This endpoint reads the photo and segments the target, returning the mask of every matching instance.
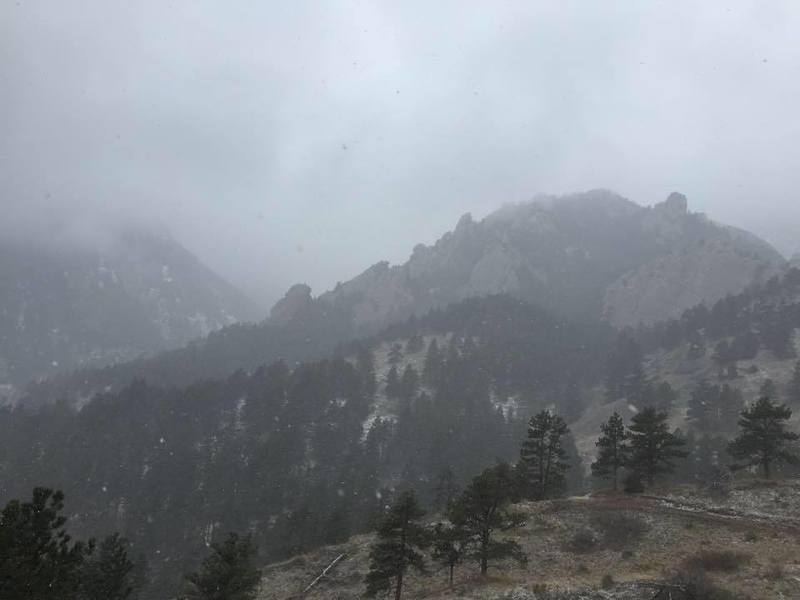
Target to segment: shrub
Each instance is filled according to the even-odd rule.
[[[763,573],[763,578],[772,581],[776,581],[782,579],[784,576],[784,568],[782,564],[774,562],[767,567]]]
[[[623,550],[639,541],[649,529],[649,525],[642,519],[632,514],[624,512],[602,512],[593,514],[590,521],[593,528],[602,533],[604,543],[606,547],[616,550]]]
[[[605,590],[611,589],[615,584],[613,577],[609,574],[605,574],[601,581],[601,588]]]
[[[681,586],[689,593],[691,597],[704,600],[736,600],[736,596],[730,592],[713,584],[702,569],[695,567],[685,567],[679,571],[672,581],[676,584]]]
[[[745,535],[745,541],[752,543],[758,541],[759,539],[757,532],[750,530]]]
[[[575,532],[569,542],[568,547],[572,552],[579,553],[586,553],[594,551],[598,548],[599,538],[595,531],[587,527],[583,527]]]
[[[713,572],[732,572],[736,571],[751,558],[749,554],[726,550],[705,550],[689,558],[686,562],[687,566]]]

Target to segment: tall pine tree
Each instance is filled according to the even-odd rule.
[[[659,412],[653,407],[646,407],[631,419],[630,434],[631,455],[629,465],[637,473],[641,475],[651,487],[654,483],[656,477],[661,474],[670,473],[675,469],[674,459],[687,457],[687,452],[683,450],[685,441],[669,431],[667,421],[667,413]]]
[[[423,556],[419,550],[427,545],[428,537],[426,531],[418,522],[425,514],[419,505],[413,490],[401,493],[379,525],[377,532],[377,540],[371,548],[369,571],[365,579],[367,595],[373,597],[380,592],[388,591],[394,582],[395,600],[401,600],[404,578],[410,567],[420,572],[425,572],[426,568]]]
[[[532,498],[541,500],[546,498],[562,488],[569,465],[567,461],[567,453],[564,448],[562,438],[570,431],[562,418],[545,410],[532,417],[529,422],[527,436],[522,446],[520,456],[520,466],[525,477],[525,483],[529,488],[528,492]]]
[[[448,511],[448,516],[453,525],[463,531],[469,545],[469,555],[477,560],[482,575],[486,575],[491,560],[511,558],[523,563],[527,560],[520,546],[512,540],[499,541],[494,538],[497,531],[505,531],[521,525],[525,521],[523,516],[507,509],[515,494],[514,481],[510,465],[501,463],[476,476]]]
[[[591,467],[594,476],[612,480],[613,490],[618,491],[618,476],[619,470],[627,465],[630,455],[629,435],[619,414],[615,411],[606,423],[601,424],[601,435],[596,444],[598,451],[597,458]]]
[[[773,465],[783,463],[795,464],[800,460],[790,445],[800,437],[797,433],[787,431],[787,423],[791,417],[792,411],[787,406],[774,404],[768,397],[762,397],[753,405],[742,411],[739,421],[740,433],[730,444],[728,450],[732,457],[741,461],[736,467],[758,466],[762,468],[765,477],[770,479]]]
[[[231,532],[224,542],[211,544],[212,553],[203,562],[199,571],[186,575],[186,591],[183,597],[187,600],[253,600],[256,596],[261,575],[259,569],[254,565],[257,548],[250,535],[243,537]]]
[[[0,597],[4,600],[71,600],[76,598],[80,588],[81,570],[87,555],[91,553],[92,547],[79,542],[73,542],[65,530],[66,518],[62,515],[64,495],[60,492],[45,488],[34,488],[31,502],[10,501],[0,514]]]
[[[86,561],[81,570],[81,600],[125,600],[130,597],[133,592],[133,577],[134,563],[127,557],[128,542],[118,534],[112,534],[104,539],[97,547],[91,558]]]

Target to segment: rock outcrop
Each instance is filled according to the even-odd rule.
[[[619,327],[676,316],[699,302],[713,302],[779,270],[785,262],[782,256],[765,242],[750,234],[713,223],[702,215],[690,213],[686,197],[676,192],[651,208],[642,207],[610,191],[598,190],[561,197],[544,196],[524,204],[508,205],[476,222],[469,213],[460,218],[455,228],[431,246],[417,245],[406,264],[392,266],[385,262],[377,263],[355,278],[320,296],[317,302],[334,306],[350,315],[356,332],[373,329],[466,297],[508,293],[574,318],[604,317]]]

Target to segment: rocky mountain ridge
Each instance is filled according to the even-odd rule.
[[[684,310],[701,302],[711,303],[752,283],[762,281],[779,271],[787,263],[780,253],[755,235],[713,222],[701,214],[689,212],[686,196],[674,192],[663,202],[647,209],[604,189],[560,197],[540,197],[531,202],[503,207],[477,222],[468,214],[461,217],[454,230],[445,234],[433,246],[417,245],[406,263],[392,266],[382,261],[314,300],[349,314],[355,331],[368,331],[464,298],[505,292],[573,318],[602,317],[620,328],[679,316]],[[293,287],[291,295],[277,304],[272,319],[284,321],[292,317],[291,306],[303,307],[312,301],[310,287]]]

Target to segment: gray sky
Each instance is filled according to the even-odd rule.
[[[190,250],[266,306],[292,282],[307,281],[318,293],[379,260],[404,261],[415,242],[431,242],[468,210],[479,217],[506,202],[525,200],[539,193],[561,193],[605,186],[645,205],[660,201],[675,189],[686,194],[693,209],[761,233],[786,253],[800,248],[800,118],[800,2],[488,1],[308,2],[53,0],[49,2],[8,1],[0,8],[0,232],[39,232],[75,220],[94,224],[118,218],[164,223]]]

